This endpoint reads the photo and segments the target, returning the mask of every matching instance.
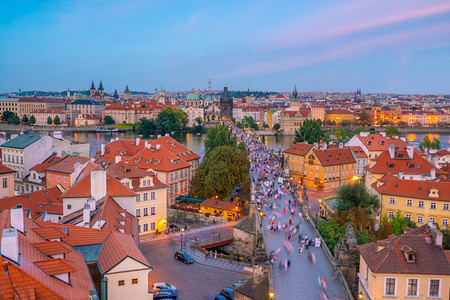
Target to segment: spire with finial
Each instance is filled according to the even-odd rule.
[[[296,100],[298,99],[298,93],[296,88],[296,84],[294,87],[293,95],[292,93],[294,100]]]
[[[93,80],[92,80],[90,89],[92,90],[93,88],[95,91],[95,86]]]
[[[124,92],[126,93],[129,92],[129,88],[127,84]]]
[[[101,79],[100,81],[98,90],[104,90],[103,85]]]

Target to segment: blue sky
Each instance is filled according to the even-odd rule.
[[[446,0],[434,0],[284,1],[207,1],[136,0],[124,1],[104,0],[54,1],[3,1],[0,5],[0,93],[21,90],[75,90],[88,88],[92,79],[97,84],[102,79],[106,92],[121,91],[128,85],[133,90],[151,91],[162,86],[169,91],[207,88],[208,76],[212,71],[213,89],[220,89],[226,84],[232,89],[291,91],[295,83],[300,91],[354,91],[359,87],[364,92],[420,93],[450,93],[450,2]]]

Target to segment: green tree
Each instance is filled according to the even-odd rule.
[[[150,120],[146,118],[141,118],[137,126],[137,133],[144,136],[145,137],[149,137],[149,135],[153,133],[157,130],[157,126],[155,121],[152,119]]]
[[[6,110],[2,113],[1,119],[2,117],[2,121],[10,121],[8,120],[14,116],[14,113],[12,111]]]
[[[168,106],[159,113],[157,118],[156,123],[158,130],[163,131],[161,132],[168,133],[178,131],[185,127],[187,122],[187,115],[181,110],[175,111],[172,107]]]
[[[34,115],[31,115],[30,120],[29,118],[29,123],[30,125],[34,125],[36,123],[36,119]]]
[[[18,114],[14,114],[13,116],[8,119],[8,122],[12,124],[15,124],[16,125],[20,123],[20,120],[18,116],[16,115]]]
[[[337,200],[336,207],[339,214],[344,211],[354,208],[358,209],[363,208],[367,209],[367,213],[374,213],[378,209],[380,204],[378,199],[375,195],[371,195],[366,189],[363,183],[358,182],[351,185],[347,184],[342,186],[337,193]]]
[[[241,126],[243,126],[243,128],[249,128],[253,130],[258,130],[259,128],[258,124],[257,124],[253,118],[254,117],[248,116],[244,116],[241,121]]]
[[[311,144],[316,142],[319,143],[323,140],[324,136],[324,132],[323,131],[320,127],[320,123],[315,120],[307,119],[303,121],[298,130],[295,131],[295,137],[293,143],[304,142]]]
[[[402,216],[400,210],[398,210],[395,215],[391,219],[390,224],[391,222],[392,233],[396,235],[404,233],[403,232],[403,228],[408,227],[412,228],[416,228],[417,227],[414,222],[413,222],[409,219]]]
[[[104,123],[108,125],[115,124],[115,121],[114,120],[111,116],[107,115],[104,117]]]
[[[443,245],[444,250],[450,250],[450,230],[448,229],[442,229],[441,231],[443,235],[443,242],[442,247]]]
[[[49,116],[47,119],[47,123],[48,125],[52,125],[53,121],[51,117]]]
[[[275,123],[277,124],[274,124],[272,129],[276,131],[280,130],[280,128],[281,128],[279,123]]]
[[[184,110],[179,109],[175,111],[175,113],[176,117],[181,127],[184,128],[186,127],[188,120],[187,114],[183,111]]]
[[[355,128],[353,131],[354,136],[355,135],[358,134],[362,132],[370,132],[368,128],[361,127],[357,127],[359,128]]]
[[[335,128],[337,129],[333,129],[325,133],[325,141],[330,142],[341,143],[346,143],[350,138],[350,137],[346,129],[342,128]]]
[[[322,237],[325,241],[328,247],[332,254],[334,253],[334,248],[335,246],[345,234],[345,226],[341,226],[335,219],[325,220],[321,219],[318,223],[318,229]]]
[[[393,126],[388,126],[385,130],[386,136],[390,137],[395,136],[400,136],[400,131],[396,128]]]
[[[195,122],[199,125],[202,125],[203,121],[204,120],[200,117],[196,117],[198,118],[195,118]]]
[[[236,138],[232,136],[228,128],[221,125],[216,125],[218,126],[211,127],[208,132],[204,143],[205,147],[205,156],[209,156],[209,155],[213,149],[220,146],[224,146],[228,145],[234,148],[237,145]]]
[[[404,121],[400,121],[398,124],[399,127],[407,127],[408,125],[409,124]]]
[[[267,130],[269,128],[268,124],[264,122],[262,128],[263,126],[263,129]]]
[[[24,114],[22,119],[22,123],[23,122],[27,124],[29,121],[28,116],[27,118],[26,114]]]
[[[53,120],[53,123],[56,125],[60,125],[61,123],[60,119],[58,115],[56,115]]]
[[[370,116],[364,109],[357,114],[356,120],[356,124],[359,126],[368,126],[372,123],[371,122]]]
[[[348,120],[344,120],[339,124],[342,126],[351,126],[352,125],[352,121]]]
[[[441,149],[441,145],[439,139],[435,138],[433,138],[433,141],[431,141],[428,135],[425,135],[422,142],[418,145],[422,152],[423,151],[433,149],[437,149],[437,150]]]

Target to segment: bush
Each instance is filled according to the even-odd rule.
[[[205,215],[207,218],[210,217],[211,214],[209,213],[205,213]]]

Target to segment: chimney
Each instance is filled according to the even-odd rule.
[[[161,146],[160,144],[157,144],[156,147],[157,150],[159,150]]]
[[[90,211],[95,211],[96,207],[96,200],[94,199],[89,199],[88,198],[87,203],[89,206]]]
[[[112,137],[111,142],[114,142],[115,140],[115,138],[113,138]]]
[[[406,142],[406,137],[400,137],[401,140],[405,142]]]
[[[11,219],[11,227],[13,227],[22,232],[25,232],[24,224],[23,209],[24,208],[12,208],[11,211],[10,215]]]
[[[157,138],[161,138],[161,136],[162,135],[158,134]]]
[[[149,143],[148,142],[148,141],[145,141],[145,145],[144,143],[145,147],[146,149]]]
[[[169,136],[169,133],[166,133],[165,135],[166,137]]]
[[[395,157],[395,145],[393,144],[389,144],[389,152],[390,158],[392,161]]]
[[[323,142],[322,145],[321,144],[323,150],[326,150],[327,148],[327,143],[325,142]]]
[[[414,151],[414,146],[410,145],[408,145],[406,149],[409,159],[413,159]]]
[[[141,140],[138,136],[136,139],[136,146],[139,146]]]
[[[105,149],[106,145],[105,144],[101,144],[101,156],[104,156],[105,152]]]
[[[438,161],[438,157],[437,156],[433,156],[432,159],[431,163],[435,166],[435,167],[440,168]]]
[[[368,137],[369,136],[369,132],[361,132],[360,135],[362,137]]]
[[[435,168],[431,168],[430,173],[431,180],[434,180],[436,177],[436,170]]]
[[[115,163],[119,163],[121,160],[121,155],[120,157],[119,155],[115,157]]]
[[[1,242],[1,255],[17,263],[19,263],[19,252],[18,237],[18,233],[17,229],[13,228],[5,228],[2,235]]]
[[[403,172],[401,168],[399,171],[399,179],[403,179]]]
[[[90,220],[90,214],[91,210],[90,209],[90,205],[86,203],[84,207],[83,208],[83,227],[85,227],[89,228]]]
[[[119,137],[117,137],[116,136],[115,141],[119,141]]]
[[[316,142],[317,143],[313,143],[314,148],[316,148],[317,150],[318,146],[318,143]]]
[[[53,137],[57,139],[62,139],[62,132],[60,131],[54,131],[53,133]]]
[[[341,141],[339,144],[339,148],[342,149],[343,147],[343,143]]]
[[[380,132],[380,133],[382,137],[386,137],[386,133],[384,132]]]
[[[77,178],[80,173],[82,172],[84,165],[79,162],[78,162],[74,164],[74,178]]]
[[[106,196],[107,191],[106,180],[106,171],[102,170],[99,170],[95,171],[91,171],[91,196],[94,200],[98,200]]]
[[[151,144],[149,142],[146,146],[147,149],[151,149]]]

